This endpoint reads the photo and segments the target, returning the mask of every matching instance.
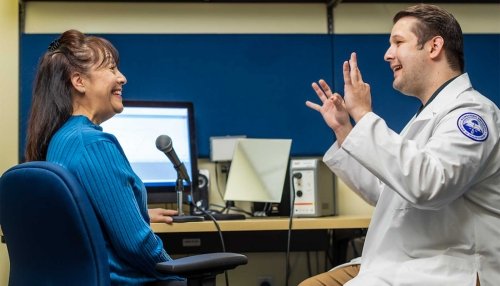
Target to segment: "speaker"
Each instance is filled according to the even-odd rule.
[[[198,186],[197,191],[193,194],[194,198],[193,199],[193,203],[200,208],[204,210],[208,210],[209,208],[208,196],[209,184],[209,172],[205,169],[200,169],[198,176]],[[200,210],[196,208],[191,206],[191,215],[201,215],[203,214]]]

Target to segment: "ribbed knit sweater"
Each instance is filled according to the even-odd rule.
[[[171,259],[164,249],[161,239],[152,232],[148,215],[146,191],[143,183],[133,171],[119,143],[113,135],[103,132],[101,127],[94,124],[85,116],[73,116],[57,131],[51,140],[48,149],[47,160],[62,165],[75,175],[88,194],[102,226],[105,238],[111,275],[112,285],[138,285],[160,279],[163,280],[180,279],[176,277],[162,275],[153,269],[156,263],[166,261]]]

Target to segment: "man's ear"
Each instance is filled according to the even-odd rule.
[[[80,93],[85,93],[85,81],[82,74],[78,72],[74,72],[71,76],[71,81],[74,88]]]
[[[436,36],[429,40],[429,55],[434,59],[438,57],[439,55],[443,54],[444,44],[444,39],[440,36]]]

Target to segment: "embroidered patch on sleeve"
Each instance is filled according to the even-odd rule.
[[[478,141],[485,141],[488,136],[488,128],[486,122],[477,114],[468,112],[470,113],[465,113],[460,116],[457,121],[457,125],[460,131],[467,137],[473,140]]]

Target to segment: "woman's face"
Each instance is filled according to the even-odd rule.
[[[122,97],[122,87],[127,81],[125,77],[118,69],[114,61],[110,61],[110,62],[99,67],[95,65],[91,68],[89,73],[84,77],[85,87],[83,97],[77,105],[77,108],[84,110],[83,114],[88,116],[91,121],[97,124],[99,124],[110,118],[116,114],[122,112],[123,108]]]

